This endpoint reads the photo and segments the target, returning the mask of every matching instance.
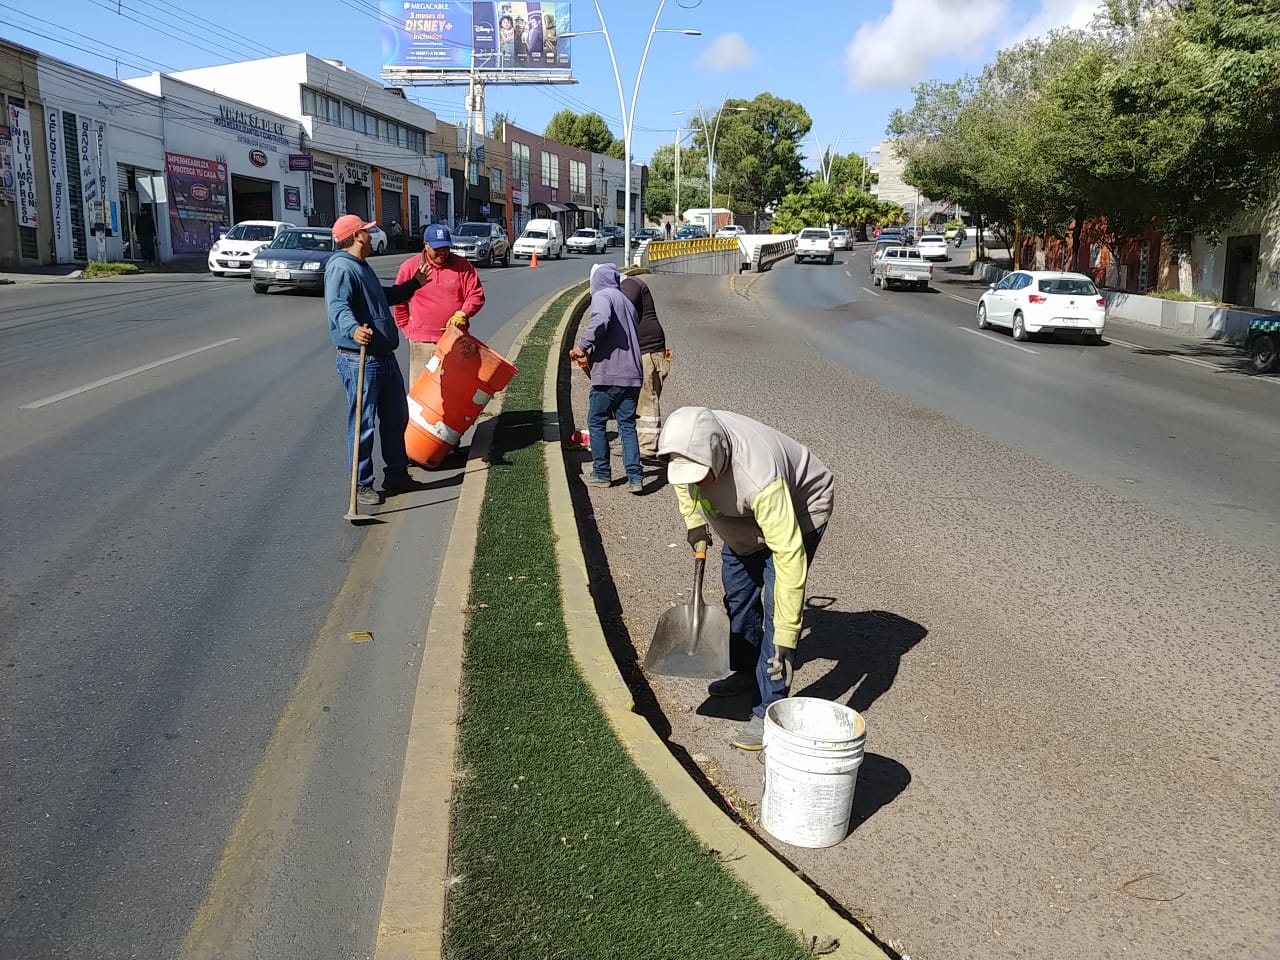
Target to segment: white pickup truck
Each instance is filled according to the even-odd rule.
[[[918,249],[910,247],[889,247],[875,264],[872,281],[886,290],[893,289],[899,285],[928,289],[932,277],[933,266],[924,259]]]
[[[828,265],[834,262],[834,242],[830,231],[824,228],[806,228],[801,230],[797,238],[794,250],[794,260],[797,264],[806,259],[824,260]]]

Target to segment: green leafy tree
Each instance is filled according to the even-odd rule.
[[[615,159],[625,160],[625,140],[616,137],[604,153],[608,156]]]
[[[515,126],[516,120],[511,114],[500,111],[494,114],[491,121],[490,135],[495,139],[502,140],[504,136],[504,127],[509,123]]]
[[[568,145],[593,152],[605,153],[611,150],[616,139],[602,116],[596,112],[578,114],[571,110],[565,109],[554,114],[544,130],[545,137]]]

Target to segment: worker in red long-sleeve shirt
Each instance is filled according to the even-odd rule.
[[[465,258],[452,254],[450,231],[443,224],[430,224],[425,228],[423,253],[405,260],[397,274],[397,283],[416,275],[424,264],[430,267],[430,277],[416,292],[408,303],[393,307],[395,323],[410,342],[409,385],[415,382],[435,352],[437,344],[447,325],[456,323],[465,333],[471,319],[485,304],[485,296],[475,268]]]

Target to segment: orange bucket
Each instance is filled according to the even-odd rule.
[[[427,467],[437,467],[458,444],[494,394],[504,389],[517,372],[516,366],[479,340],[450,323],[440,338],[435,353],[408,393],[409,421],[405,436],[406,451],[411,462]]]

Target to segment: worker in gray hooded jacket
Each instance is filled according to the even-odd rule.
[[[659,455],[668,461],[668,479],[676,492],[691,546],[711,539],[709,529],[714,529],[722,541],[722,579],[730,629],[732,675],[709,685],[712,696],[731,696],[754,690],[760,699],[732,742],[743,750],[761,750],[764,712],[770,704],[787,695],[802,621],[803,602],[809,567],[833,510],[834,477],[824,463],[804,446],[775,429],[739,414],[700,407],[681,407],[667,417],[659,437]]]

